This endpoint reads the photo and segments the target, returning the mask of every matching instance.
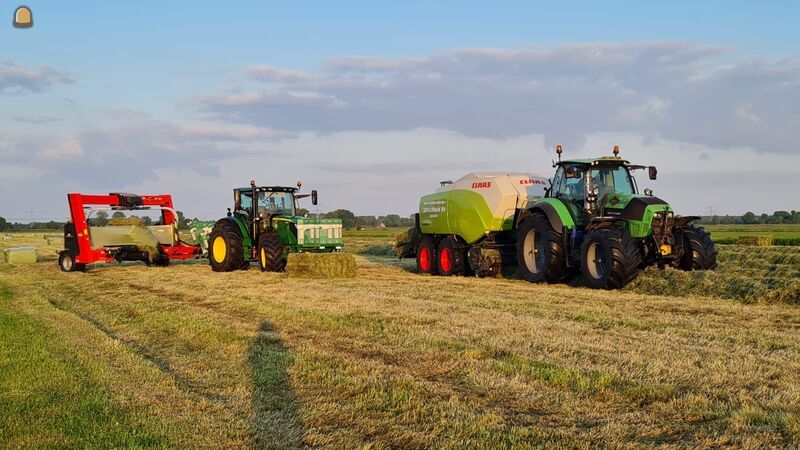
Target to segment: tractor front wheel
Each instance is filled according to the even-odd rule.
[[[284,271],[286,266],[286,261],[284,247],[277,235],[271,234],[263,234],[259,240],[258,247],[258,258],[261,271],[278,272]]]
[[[638,274],[641,259],[641,255],[635,241],[625,230],[612,228],[595,229],[586,234],[581,250],[581,265],[583,276],[587,285],[592,288],[599,289],[620,289],[635,278]]]
[[[682,270],[688,271],[695,270],[714,270],[717,266],[717,251],[709,233],[702,228],[696,227],[687,227],[682,230],[682,235],[684,252],[679,262],[678,267]]]
[[[241,233],[236,225],[224,219],[217,222],[214,226],[209,236],[208,243],[209,261],[213,271],[218,272],[228,272],[238,270],[245,266],[243,240]]]
[[[450,275],[462,276],[467,274],[468,267],[467,258],[467,248],[453,236],[443,238],[438,247],[438,274],[444,276],[452,276]]]
[[[427,274],[437,274],[437,249],[438,251],[437,240],[432,236],[426,235],[423,236],[418,245],[416,253],[416,263],[418,273]]]
[[[538,282],[559,283],[564,281],[569,274],[566,265],[566,257],[561,234],[552,228],[546,216],[539,214],[534,214],[522,222],[519,228],[519,236],[517,244],[517,255],[519,271],[523,278],[530,282]]]

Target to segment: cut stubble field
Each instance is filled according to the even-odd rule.
[[[134,265],[99,267],[87,273],[61,273],[51,258],[34,266],[0,266],[0,443],[12,447],[157,447],[502,448],[622,446],[715,447],[795,447],[800,445],[800,310],[791,296],[800,271],[800,248],[752,250],[728,245],[721,249],[720,283],[769,279],[790,297],[762,298],[762,291],[740,296],[734,288],[715,291],[715,275],[681,279],[685,274],[647,272],[636,286],[622,292],[595,291],[576,286],[533,285],[520,280],[428,277],[411,273],[410,264],[372,255],[358,256],[359,276],[353,279],[300,279],[253,270],[224,274],[214,273],[204,264],[177,264],[167,269]],[[386,234],[352,237],[354,251],[386,246]],[[694,280],[695,289],[671,292],[671,285]]]

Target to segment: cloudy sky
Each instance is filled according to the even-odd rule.
[[[349,208],[358,214],[413,213],[419,196],[436,188],[440,180],[456,178],[471,171],[528,171],[550,176],[554,145],[562,143],[568,156],[602,155],[618,144],[628,160],[659,166],[659,181],[638,180],[686,214],[769,212],[778,209],[800,209],[800,144],[800,65],[797,2],[677,1],[654,6],[638,2],[575,2],[564,8],[557,2],[396,2],[392,7],[372,2],[236,2],[237,7],[219,7],[220,2],[69,2],[29,0],[35,27],[23,31],[10,27],[14,6],[4,1],[0,13],[0,63],[0,215],[13,220],[66,218],[66,192],[104,193],[114,191],[174,194],[177,206],[191,217],[215,218],[231,203],[230,189],[254,178],[261,184],[293,185],[297,179],[320,191],[321,209]]]

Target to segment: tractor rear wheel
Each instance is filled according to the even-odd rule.
[[[60,254],[58,263],[61,270],[65,272],[71,272],[78,271],[82,272],[85,271],[86,264],[82,264],[76,263],[74,257],[69,253],[65,251]]]
[[[684,253],[679,263],[679,268],[686,271],[697,270],[714,270],[717,266],[717,251],[709,233],[702,228],[696,227],[686,227],[682,231]]]
[[[450,275],[462,276],[467,274],[468,267],[467,258],[467,248],[453,236],[448,236],[441,241],[438,247],[438,274],[444,276],[452,276]]]
[[[240,231],[236,225],[224,219],[217,222],[214,226],[209,236],[208,245],[209,261],[213,271],[218,272],[228,272],[238,270],[244,267],[246,263],[244,257],[243,238]]]
[[[261,271],[278,272],[284,271],[286,266],[286,260],[284,251],[284,247],[277,235],[271,234],[263,234],[259,240],[258,247],[258,258]]]
[[[432,236],[426,235],[423,236],[418,245],[416,253],[416,263],[418,273],[427,274],[437,274],[437,249],[438,251],[437,240]]]
[[[519,271],[523,278],[530,282],[538,282],[559,283],[564,281],[569,274],[566,265],[566,257],[561,234],[552,228],[546,216],[539,214],[534,214],[523,221],[519,228],[519,235],[516,248]]]
[[[586,234],[581,250],[581,268],[586,283],[589,287],[597,289],[620,289],[635,278],[638,274],[641,261],[641,254],[634,240],[626,230],[613,228],[605,228],[601,229],[595,229]]]

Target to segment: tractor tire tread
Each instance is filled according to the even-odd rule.
[[[606,241],[610,250],[611,262],[610,272],[605,284],[592,283],[593,279],[584,273],[588,285],[593,288],[620,289],[635,279],[638,275],[642,260],[641,253],[635,241],[626,230],[617,228],[602,228],[590,231],[585,237],[581,250],[582,260],[581,265],[585,271],[586,264],[584,260],[589,245],[593,242],[601,243]]]
[[[679,268],[686,271],[697,270],[713,270],[717,268],[717,259],[718,253],[709,233],[703,227],[688,227],[683,230],[684,248],[684,255],[681,259]]]
[[[519,226],[519,238],[517,244],[518,263],[520,268],[520,273],[526,281],[535,282],[545,281],[552,284],[561,283],[565,281],[571,274],[566,265],[566,252],[563,244],[562,233],[554,229],[545,215],[540,213],[534,213]],[[545,260],[545,268],[541,274],[535,274],[527,270],[524,260],[522,259],[524,242],[524,237],[531,228],[545,237],[547,254]]]
[[[217,222],[212,229],[208,239],[209,247],[209,261],[213,271],[218,272],[229,272],[242,269],[248,264],[244,257],[243,238],[239,229],[235,225],[224,219]],[[223,262],[217,264],[213,254],[213,243],[218,236],[222,236],[226,245],[227,256]]]
[[[277,235],[269,234],[264,234],[259,238],[258,254],[259,265],[262,271],[275,272],[283,272],[286,267],[286,259],[284,256],[284,247]],[[266,265],[262,265],[261,260],[261,254],[262,248],[266,254]]]

